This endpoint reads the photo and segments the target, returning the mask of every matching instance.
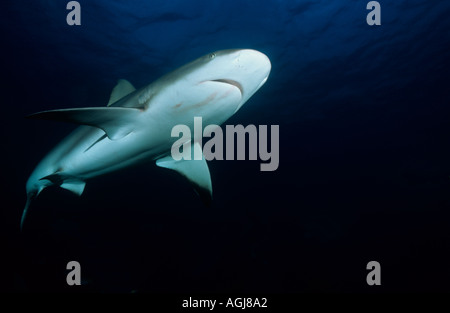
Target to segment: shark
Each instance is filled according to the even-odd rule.
[[[265,54],[251,49],[228,49],[207,54],[165,75],[141,89],[136,89],[128,80],[120,79],[113,89],[107,106],[49,110],[32,114],[26,117],[34,119],[51,120],[73,123],[80,125],[50,151],[33,170],[26,184],[27,199],[20,224],[22,230],[31,202],[47,187],[55,185],[81,196],[89,179],[140,163],[155,161],[157,166],[176,171],[187,178],[199,195],[209,203],[212,199],[212,186],[210,174],[206,159],[176,160],[171,156],[171,150],[176,139],[171,136],[172,128],[176,125],[186,125],[193,130],[195,117],[201,117],[206,124],[221,125],[239,110],[243,105],[267,81],[271,68],[271,62]],[[202,153],[201,138],[194,137],[188,143],[195,154]]]

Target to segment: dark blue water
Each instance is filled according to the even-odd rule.
[[[65,284],[67,261],[80,261],[84,283],[77,291],[225,292],[384,291],[449,291],[450,240],[450,85],[450,3],[445,1],[413,0],[381,1],[382,26],[367,26],[367,1],[94,1],[81,1],[81,26],[66,25],[66,1],[3,1],[0,6],[1,55],[2,213],[2,289],[26,291],[75,291]],[[75,127],[66,124],[23,119],[26,115],[48,109],[105,106],[117,79],[126,78],[139,88],[192,60],[213,51],[231,48],[253,48],[266,54],[272,62],[272,72],[267,82],[227,124],[280,125],[280,166],[276,172],[259,172],[259,161],[213,161],[209,163],[215,197],[212,206],[206,208],[181,176],[150,164],[136,167],[90,180],[81,198],[59,188],[47,188],[33,205],[23,233],[18,230],[25,199],[25,181],[41,158]],[[368,261],[379,261],[382,268],[382,286],[370,288],[366,283]]]

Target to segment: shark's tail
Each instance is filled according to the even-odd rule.
[[[22,231],[23,229],[24,222],[27,215],[28,210],[32,201],[37,195],[37,193],[35,192],[29,192],[31,193],[27,193],[27,198],[26,202],[25,207],[22,214],[20,226],[20,230]]]

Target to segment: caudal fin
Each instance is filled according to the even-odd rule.
[[[24,210],[23,211],[20,224],[20,229],[22,232],[23,228],[24,222],[27,215],[28,210],[32,201],[36,196],[36,193],[27,193],[27,198]]]

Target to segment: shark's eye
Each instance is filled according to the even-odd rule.
[[[209,56],[209,60],[210,58],[211,60],[215,58],[216,54],[215,53],[211,53]]]

